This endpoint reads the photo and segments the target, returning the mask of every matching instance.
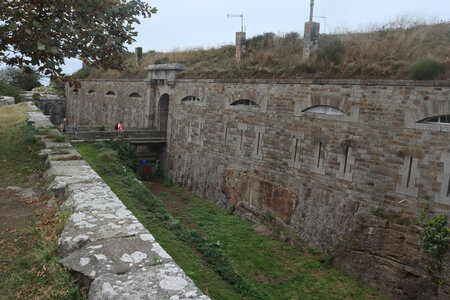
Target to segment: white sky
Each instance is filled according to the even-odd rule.
[[[136,27],[138,33],[137,42],[128,48],[133,52],[135,47],[142,46],[144,53],[150,50],[165,51],[199,47],[208,48],[234,43],[236,31],[240,31],[240,18],[227,18],[227,14],[243,14],[248,38],[266,32],[273,32],[279,34],[295,31],[303,34],[304,23],[309,19],[310,0],[229,0],[225,1],[209,0],[145,0],[149,5],[158,7],[158,12],[149,19],[142,20],[142,24]],[[321,23],[321,32],[329,33],[345,28],[352,31],[365,29],[371,24],[383,25],[396,18],[406,15],[439,21],[450,22],[450,0],[314,0],[314,15],[327,18],[315,18],[314,21]],[[65,72],[69,74],[81,68],[81,62],[75,60],[67,61]]]

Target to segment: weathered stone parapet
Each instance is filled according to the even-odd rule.
[[[46,158],[46,163],[49,167],[44,176],[49,183],[47,193],[66,198],[60,209],[70,214],[58,243],[58,249],[61,256],[60,264],[67,268],[90,288],[89,299],[208,299],[175,263],[154,238],[125,206],[97,174],[68,143],[56,143],[42,136],[38,136],[45,143],[46,147],[39,155]],[[28,119],[37,128],[52,128],[52,124],[33,104],[29,103]],[[52,130],[53,135],[61,134],[56,130]]]
[[[158,81],[166,82],[169,84],[174,84],[175,82],[175,76],[177,71],[181,71],[185,69],[185,66],[182,64],[158,64],[156,65],[150,65],[145,68],[146,71],[148,71],[148,80],[151,81],[157,82]]]

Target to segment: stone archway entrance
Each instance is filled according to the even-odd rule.
[[[168,120],[169,106],[169,95],[167,94],[163,94],[160,98],[158,108],[159,106],[159,130],[163,131],[167,131]]]

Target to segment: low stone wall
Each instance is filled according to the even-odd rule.
[[[46,148],[40,152],[40,156],[46,158],[46,164],[50,167],[44,175],[49,184],[47,192],[66,199],[60,209],[70,215],[58,243],[58,249],[62,258],[59,263],[67,268],[89,287],[89,299],[209,299],[196,287],[192,281],[155,240],[153,237],[124,205],[96,173],[69,143],[56,143],[42,136],[38,136],[45,144]],[[28,119],[37,128],[52,128],[52,125],[33,103],[29,103]],[[49,129],[56,135],[61,134],[55,129]]]
[[[22,95],[26,101],[32,101],[44,114],[49,116],[50,122],[55,125],[59,125],[62,120],[65,116],[66,112],[66,99],[63,97],[57,95],[40,93],[30,92],[23,92]],[[36,99],[33,98],[33,94],[39,94],[39,97]]]
[[[5,106],[14,105],[15,104],[15,100],[14,97],[2,96],[0,96],[0,108],[1,106]]]

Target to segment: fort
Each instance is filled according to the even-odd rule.
[[[126,128],[167,131],[166,147],[162,157],[165,173],[176,184],[184,187],[224,208],[234,207],[237,215],[255,222],[269,219],[292,231],[315,248],[327,252],[351,238],[377,242],[374,249],[343,247],[336,262],[337,266],[382,288],[384,284],[398,285],[387,293],[397,295],[394,289],[410,292],[413,285],[417,296],[427,295],[411,277],[427,277],[426,272],[417,264],[423,257],[418,248],[417,232],[411,236],[406,229],[372,220],[373,212],[382,211],[413,223],[420,217],[424,198],[430,202],[427,216],[450,215],[450,157],[448,145],[450,134],[450,81],[324,80],[278,80],[176,79],[175,74],[182,65],[149,65],[147,80],[82,80],[80,88],[66,86],[66,115],[70,122],[75,121],[81,126],[113,126],[120,119]],[[396,278],[383,278],[380,262],[393,261],[398,265],[389,267]],[[357,263],[369,265],[380,272],[364,270]],[[390,253],[382,252],[391,247],[396,248]],[[448,271],[448,258],[443,265]],[[349,251],[355,255],[349,258]]]

